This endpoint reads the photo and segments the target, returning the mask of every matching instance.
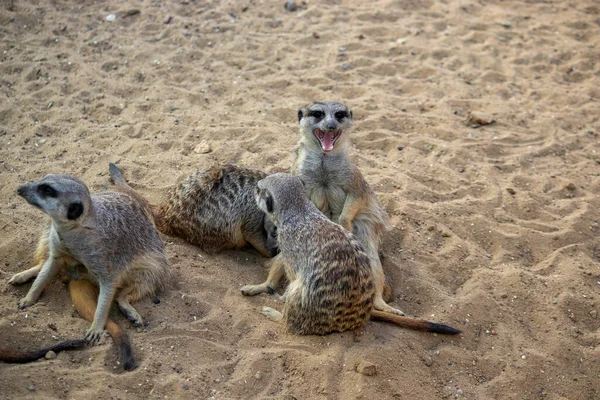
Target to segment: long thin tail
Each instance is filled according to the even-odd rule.
[[[429,321],[396,315],[391,313],[376,310],[372,310],[370,319],[392,323],[398,326],[410,329],[435,333],[453,335],[461,334],[461,331],[452,327],[446,325],[435,323]]]
[[[92,323],[97,305],[98,292],[96,286],[86,280],[71,280],[69,283],[69,289],[73,303],[80,316]],[[120,361],[125,370],[133,370],[136,366],[133,356],[132,346],[127,333],[122,330],[119,325],[112,320],[108,319],[106,324],[106,328],[118,349]]]
[[[38,350],[22,351],[11,349],[0,349],[0,361],[8,363],[27,363],[42,358],[50,351],[57,353],[67,350],[79,349],[85,347],[87,343],[83,338],[79,340],[69,340],[44,348]]]
[[[157,207],[150,204],[150,202],[141,195],[130,186],[125,179],[120,169],[113,163],[109,163],[109,174],[114,184],[118,190],[127,194],[128,194],[138,201],[143,207],[150,218],[153,222],[156,220],[157,210],[156,212]]]

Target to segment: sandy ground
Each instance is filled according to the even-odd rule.
[[[176,281],[157,306],[148,299],[136,304],[150,327],[136,330],[121,316],[114,314],[130,333],[140,365],[137,371],[122,373],[110,337],[97,346],[25,365],[0,364],[0,398],[15,398],[374,399],[595,399],[600,397],[600,120],[600,7],[596,1],[438,0],[309,1],[294,12],[285,11],[282,1],[0,1],[0,345],[27,349],[82,336],[89,324],[77,316],[63,284],[52,284],[33,308],[18,312],[16,305],[30,285],[14,288],[6,283],[12,274],[31,266],[33,250],[47,218],[16,195],[17,186],[52,172],[77,175],[95,192],[108,188],[107,162],[118,162],[133,185],[153,201],[180,175],[219,161],[236,161],[268,170],[289,167],[297,134],[296,109],[315,99],[341,100],[354,110],[353,156],[391,216],[394,228],[383,237],[384,267],[394,292],[393,304],[410,314],[450,324],[465,331],[460,337],[433,336],[370,322],[358,343],[350,333],[318,337],[294,337],[258,313],[263,305],[282,306],[268,295],[245,299],[238,291],[243,284],[261,282],[265,276],[264,259],[252,251],[230,251],[212,257],[178,239],[165,237]],[[466,122],[471,111],[489,113],[497,122],[477,128]],[[360,361],[376,364],[376,376],[361,375],[354,368]]]

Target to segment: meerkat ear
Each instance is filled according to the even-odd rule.
[[[268,213],[272,213],[273,211],[273,199],[272,197],[268,192],[265,199],[265,203]]]
[[[67,218],[70,220],[74,220],[81,216],[83,214],[84,208],[82,203],[80,202],[74,202],[69,205],[67,213]]]
[[[299,109],[298,112],[298,119],[299,123],[300,121],[303,117],[303,113],[302,109]]]

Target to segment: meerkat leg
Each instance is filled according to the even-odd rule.
[[[244,239],[254,247],[262,256],[267,257],[272,257],[273,255],[267,247],[266,242],[266,238],[261,235],[262,234],[256,233],[252,233],[248,234],[244,234]]]
[[[60,270],[63,264],[62,259],[49,257],[41,268],[34,282],[28,292],[25,298],[24,298],[19,301],[19,309],[24,309],[34,304],[38,299],[44,289],[51,280]]]
[[[275,322],[280,322],[283,318],[283,314],[280,312],[270,307],[263,307],[261,313],[267,317],[269,319]]]
[[[274,293],[276,288],[278,287],[279,282],[284,275],[285,268],[282,256],[277,256],[269,261],[270,265],[269,275],[266,281],[261,284],[257,285],[247,285],[241,288],[241,293],[246,296],[253,296],[262,293]]]
[[[352,223],[356,215],[361,209],[365,207],[366,199],[364,198],[356,198],[349,196],[347,196],[341,213],[339,217],[338,224],[345,228],[347,230],[351,232],[353,231],[353,227]]]
[[[22,284],[32,279],[36,278],[45,262],[48,257],[48,238],[49,232],[47,229],[41,236],[38,242],[34,258],[36,266],[29,269],[16,274],[9,280],[9,284],[16,285]]]
[[[86,333],[85,339],[92,343],[98,341],[103,334],[111,304],[113,300],[116,288],[113,282],[104,282],[100,281],[100,290],[98,299],[98,303],[92,324]]]
[[[129,295],[128,291],[124,290],[117,296],[116,301],[121,312],[136,326],[143,326],[144,322],[141,316],[134,307],[130,304],[129,299]]]
[[[37,277],[42,268],[42,264],[16,274],[12,276],[8,283],[14,285],[19,285],[28,282],[28,281]]]

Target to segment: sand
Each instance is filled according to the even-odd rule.
[[[376,0],[365,2],[334,0],[299,3],[297,12],[286,12],[281,1],[3,1],[0,11],[0,346],[32,348],[82,336],[89,324],[77,316],[63,283],[52,284],[33,308],[18,312],[16,304],[30,286],[12,287],[6,282],[13,274],[31,266],[34,249],[47,218],[16,195],[17,186],[51,172],[77,175],[96,193],[109,187],[107,162],[117,162],[134,187],[154,202],[178,176],[217,162],[236,161],[271,171],[289,167],[297,133],[297,109],[313,100],[339,100],[354,110],[353,156],[389,214],[394,228],[383,237],[384,267],[394,293],[392,304],[412,315],[453,325],[465,332],[457,337],[436,336],[372,322],[357,342],[351,333],[314,337],[294,337],[260,314],[261,306],[282,307],[271,296],[242,297],[238,289],[245,284],[262,282],[266,275],[263,258],[253,251],[229,251],[212,257],[178,239],[165,237],[175,281],[158,306],[148,299],[135,304],[150,326],[138,330],[114,312],[133,340],[140,368],[124,374],[109,336],[96,346],[25,365],[0,364],[0,398],[373,399],[592,399],[600,397],[600,118],[600,7],[595,0],[518,1]],[[377,374],[370,376],[355,371],[358,363],[374,363]],[[469,120],[470,113],[496,122],[476,128]]]

